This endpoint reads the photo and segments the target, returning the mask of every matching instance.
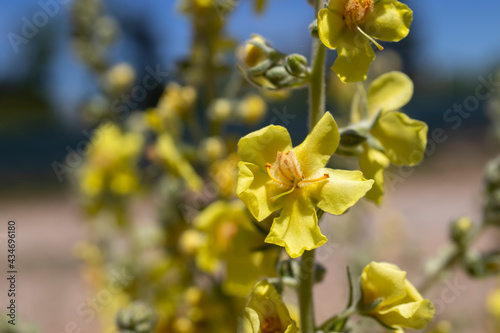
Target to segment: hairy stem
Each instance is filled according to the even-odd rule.
[[[315,328],[314,311],[312,290],[314,279],[314,270],[315,266],[314,261],[314,250],[309,251],[305,251],[302,257],[300,265],[299,286],[298,292],[300,307],[300,319],[301,333],[313,333]]]
[[[326,52],[325,47],[318,38],[313,38],[310,81],[309,92],[309,129],[311,130],[321,118],[325,111],[325,56]],[[313,290],[315,267],[314,250],[309,251],[305,251],[302,257],[300,267],[298,292],[300,307],[300,324],[302,333],[313,333],[315,329],[314,306],[312,288]],[[317,16],[320,6],[321,0],[314,0],[315,14]]]
[[[309,91],[309,125],[311,130],[325,112],[325,67],[326,49],[318,37],[313,39],[311,62],[310,84]],[[317,14],[320,8],[320,4],[324,1],[315,0],[315,13]]]

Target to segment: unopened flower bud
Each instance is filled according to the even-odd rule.
[[[234,107],[233,102],[227,99],[221,98],[214,101],[209,108],[208,115],[210,119],[221,122],[226,121],[231,117],[232,111]]]
[[[133,68],[129,64],[125,63],[119,63],[107,71],[106,76],[106,83],[107,87],[112,93],[117,94],[126,90],[129,89],[135,80],[135,72]]]
[[[293,54],[286,57],[285,60],[286,65],[289,72],[291,74],[298,77],[303,77],[308,71],[308,64],[307,59],[303,56],[299,54]]]
[[[205,242],[205,238],[203,234],[196,230],[191,229],[184,232],[181,236],[179,240],[179,246],[181,251],[189,255],[192,255],[196,253],[200,247]]]
[[[174,324],[174,328],[175,332],[184,333],[190,333],[194,331],[194,326],[191,320],[185,317],[180,317],[175,320]]]
[[[487,193],[490,193],[500,188],[500,156],[492,160],[487,164],[485,172],[485,179],[486,189]]]
[[[293,78],[287,71],[284,66],[275,66],[268,70],[264,75],[270,82],[279,88],[282,87],[286,87],[289,82]]]
[[[129,307],[125,309],[120,309],[117,315],[116,322],[118,328],[120,332],[125,333],[152,333],[156,325],[157,320],[157,316],[153,309],[152,309],[147,305],[143,303],[139,302],[135,302]]]
[[[203,140],[200,144],[199,154],[200,158],[204,161],[211,162],[220,159],[225,155],[227,150],[224,141],[219,137],[210,137]]]
[[[465,244],[473,230],[473,224],[472,220],[468,217],[464,216],[452,222],[450,229],[450,236],[453,241],[457,244],[461,246]]]

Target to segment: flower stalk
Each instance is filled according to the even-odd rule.
[[[325,47],[319,38],[313,38],[309,93],[309,127],[311,131],[325,113],[325,79],[324,75],[325,69],[325,59],[326,51]],[[310,251],[305,251],[302,257],[300,268],[299,284],[300,320],[301,332],[306,333],[313,333],[315,329],[314,307],[312,290],[314,281],[315,255],[314,249]],[[321,0],[314,0],[315,16],[319,13]]]

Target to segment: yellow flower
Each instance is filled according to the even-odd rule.
[[[413,13],[406,5],[394,0],[331,0],[328,7],[319,11],[318,18],[318,34],[323,44],[331,49],[337,49],[337,58],[332,69],[344,83],[365,80],[371,63],[376,58],[370,42],[374,43],[380,50],[384,49],[374,40],[391,41],[399,41],[408,35]]]
[[[406,105],[413,95],[413,84],[410,78],[400,72],[390,72],[382,75],[372,82],[368,91],[366,101],[366,110],[362,111],[358,108],[353,110],[351,122],[356,123],[362,121],[369,126],[368,143],[363,144],[364,150],[359,159],[360,167],[365,177],[376,180],[374,186],[365,196],[369,199],[380,205],[383,194],[383,171],[391,164],[398,166],[413,166],[418,164],[423,158],[427,142],[427,136],[428,126],[423,122],[409,118],[406,114],[395,111]]]
[[[257,220],[261,221],[277,210],[282,209],[280,216],[274,219],[270,232],[265,241],[284,247],[291,257],[296,258],[306,250],[311,250],[324,244],[328,239],[319,231],[316,206],[329,213],[339,215],[352,206],[371,188],[373,181],[365,179],[360,171],[333,170],[325,167],[330,157],[335,151],[339,142],[339,134],[337,126],[331,114],[327,112],[314,128],[301,145],[294,148],[287,130],[283,127],[272,125],[247,135],[238,142],[238,153],[240,157],[237,190],[237,195],[246,205]]]
[[[431,301],[423,298],[416,289],[406,278],[406,272],[400,270],[397,266],[387,263],[383,263],[371,262],[363,271],[361,277],[361,285],[363,294],[363,298],[360,304],[367,305],[379,300],[381,302],[372,309],[362,314],[373,317],[386,326],[395,327],[405,327],[415,329],[422,329],[426,327],[433,318],[435,310]]]
[[[226,275],[223,287],[229,293],[245,297],[261,276],[276,276],[275,269],[280,251],[279,247],[270,247],[263,249],[265,234],[254,225],[243,204],[239,201],[228,202],[222,201],[217,201],[206,208],[197,216],[194,222],[195,226],[205,237],[204,242],[197,248],[196,263],[203,270],[210,273],[215,273],[225,266]]]
[[[119,195],[125,195],[131,193],[138,185],[136,166],[137,161],[143,145],[143,140],[142,136],[136,133],[125,133],[115,124],[107,123],[97,128],[89,144],[86,149],[88,156],[79,173],[79,181],[80,187],[83,193],[90,197],[95,197],[107,190]]]
[[[183,87],[173,81],[166,86],[163,94],[158,103],[158,107],[162,112],[167,113],[173,113],[181,118],[185,118],[189,116],[193,108],[197,98],[197,93],[194,87],[190,86]]]
[[[240,329],[240,333],[295,333],[299,332],[296,324],[291,318],[288,310],[274,286],[266,280],[264,280],[257,283],[252,291],[245,309],[245,314]]]

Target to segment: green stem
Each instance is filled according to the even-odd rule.
[[[325,112],[325,67],[326,49],[325,47],[319,38],[314,38],[312,47],[311,66],[310,78],[309,101],[309,123],[311,130],[320,119]],[[320,5],[323,1],[315,0],[315,9],[316,17],[319,10]]]
[[[309,126],[310,131],[320,119],[325,111],[325,79],[324,75],[325,69],[325,60],[326,52],[325,47],[318,38],[314,38],[312,50],[309,95]],[[300,319],[301,333],[314,333],[315,329],[315,324],[313,298],[313,290],[315,263],[314,250],[304,252],[300,265],[298,293],[300,308]],[[314,6],[315,8],[315,16],[317,16],[320,6],[323,1],[315,0]]]
[[[300,319],[301,333],[313,333],[315,328],[314,312],[312,291],[314,278],[314,270],[315,266],[314,261],[314,250],[309,251],[304,251],[300,265],[300,270],[298,292],[300,308]]]

